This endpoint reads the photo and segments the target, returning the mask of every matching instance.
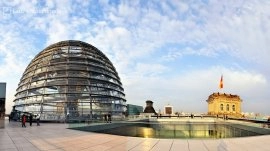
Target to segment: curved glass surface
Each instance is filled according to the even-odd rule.
[[[115,118],[122,118],[126,111],[126,101],[123,87],[117,72],[115,68],[108,58],[99,50],[93,46],[87,43],[79,41],[73,41],[69,40],[56,43],[49,46],[39,53],[30,63],[25,70],[21,79],[18,85],[17,92],[15,96],[14,105],[13,109],[18,112],[24,112],[31,113],[35,115],[40,114],[40,120],[54,120],[59,121],[77,119],[99,119],[106,114],[110,114]]]

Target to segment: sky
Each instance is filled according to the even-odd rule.
[[[219,92],[239,95],[242,100],[242,112],[252,112],[270,115],[270,83],[270,1],[264,0],[191,0],[187,1],[175,0],[118,0],[114,1],[106,0],[91,0],[87,1],[81,0],[68,1],[54,0],[43,1],[31,0],[12,0],[8,1],[0,0],[0,82],[7,82],[6,112],[10,113],[12,106],[17,86],[26,67],[35,56],[46,47],[54,43],[65,40],[80,40],[93,45],[103,52],[114,64],[123,84],[128,104],[133,104],[145,106],[145,100],[152,100],[156,111],[163,111],[165,105],[172,105],[175,112],[207,113],[207,97],[215,92]],[[224,87],[221,91],[218,86],[222,74]]]

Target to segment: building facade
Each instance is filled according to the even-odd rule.
[[[210,95],[206,101],[208,102],[208,114],[211,115],[227,115],[237,117],[241,116],[241,105],[242,101],[238,95],[227,94],[223,93],[214,93]]]
[[[164,114],[166,115],[170,115],[174,114],[173,111],[173,106],[167,105],[168,106],[164,106]]]
[[[126,101],[123,87],[117,72],[110,60],[99,50],[90,44],[80,41],[69,40],[56,43],[49,46],[35,56],[25,70],[16,91],[13,109],[13,116],[21,116],[17,113],[30,113],[36,115],[40,115],[40,120],[50,120],[59,121],[77,119],[81,120],[88,119],[101,119],[105,114],[109,114],[113,117],[124,117],[126,110]]]
[[[6,83],[2,83],[1,81],[0,86],[0,128],[3,128],[4,127],[5,113],[5,109],[6,93]]]
[[[141,106],[129,104],[127,104],[127,113],[128,117],[130,115],[140,115],[140,113],[143,113],[143,107]]]

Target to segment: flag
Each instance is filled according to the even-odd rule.
[[[223,87],[223,75],[222,75],[220,80],[219,87],[221,90]]]

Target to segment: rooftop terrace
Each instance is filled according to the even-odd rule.
[[[42,150],[57,151],[69,150],[76,151],[103,151],[123,151],[130,150],[128,151],[148,150],[155,151],[159,150],[164,151],[174,151],[178,150],[189,151],[194,151],[201,150],[199,151],[220,150],[225,151],[235,150],[239,151],[256,150],[270,150],[270,135],[266,135],[253,137],[236,138],[218,139],[160,139],[148,138],[128,137],[80,131],[68,129],[69,125],[67,124],[41,123],[41,126],[36,126],[35,122],[31,128],[27,122],[26,128],[22,128],[19,122],[9,122],[6,120],[4,129],[0,129],[0,150],[4,150],[15,151],[19,150],[36,151]]]

